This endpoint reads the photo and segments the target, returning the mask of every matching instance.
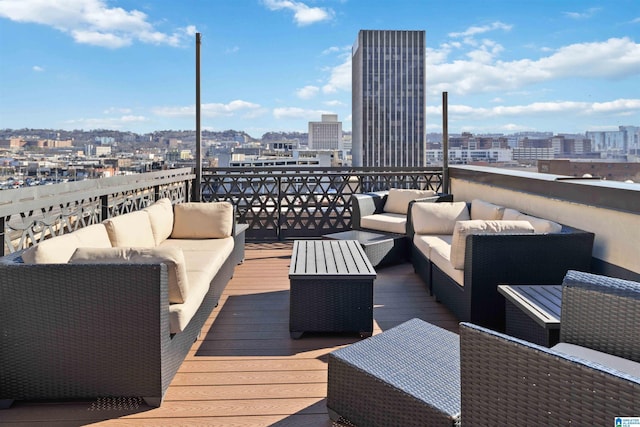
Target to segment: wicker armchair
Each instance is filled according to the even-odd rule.
[[[640,413],[640,299],[640,283],[573,271],[569,271],[564,279],[560,344],[549,349],[471,324],[462,323],[460,327],[461,353],[461,399],[462,420],[465,425],[518,425],[524,421],[529,425],[612,425],[615,417],[637,417]]]
[[[352,220],[352,229],[357,230],[363,230],[377,232],[386,232],[383,230],[376,230],[360,226],[362,217],[383,213],[385,204],[388,196],[389,191],[378,191],[380,192],[363,193],[353,194],[351,198]],[[449,202],[453,201],[453,194],[438,193],[434,196],[418,199],[413,202]],[[410,216],[411,208],[408,208],[407,227],[411,225]],[[405,234],[412,234],[411,230],[407,230]]]

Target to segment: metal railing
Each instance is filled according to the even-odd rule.
[[[391,188],[411,188],[440,190],[442,186],[442,173],[440,169],[338,168],[300,168],[219,168],[202,170],[201,201],[231,201],[236,208],[237,221],[249,225],[246,236],[247,240],[283,240],[291,238],[310,238],[351,228],[351,194],[384,190]],[[3,255],[17,251],[51,237],[61,235],[115,216],[142,209],[162,197],[169,197],[174,203],[191,201],[191,192],[196,176],[190,167],[164,171],[68,183],[0,191],[0,230],[3,242]]]
[[[176,202],[189,200],[190,188],[195,177],[191,168],[182,168],[173,170],[50,185],[0,191],[0,232],[3,240],[2,255],[8,254],[35,244],[45,239],[73,231],[86,226],[99,223],[108,218],[142,209],[160,198],[167,197]]]
[[[282,168],[219,168],[203,170],[202,201],[231,201],[236,207],[239,222],[248,223],[247,240],[283,240],[293,238],[311,238],[351,228],[351,194],[385,190],[392,188],[407,188],[440,190],[442,186],[442,170],[435,168],[349,168],[329,167],[321,168],[299,167]]]

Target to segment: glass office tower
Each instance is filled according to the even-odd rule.
[[[352,161],[354,166],[417,167],[426,166],[425,106],[425,31],[367,30],[360,30],[352,51]]]

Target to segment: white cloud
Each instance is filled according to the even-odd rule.
[[[237,115],[250,115],[261,108],[259,104],[249,102],[240,100],[234,100],[227,104],[217,103],[203,103],[201,106],[201,114],[205,117],[218,117],[222,116],[229,117]],[[190,106],[158,107],[153,109],[154,114],[164,117],[195,117],[195,105]]]
[[[479,107],[473,107],[465,105],[448,105],[448,111],[450,116],[457,119],[468,118],[476,120],[481,119],[495,119],[505,117],[518,117],[544,115],[552,115],[556,116],[561,114],[582,115],[624,115],[640,113],[640,99],[618,99],[612,101],[600,102],[557,101],[553,102],[537,102],[525,105],[503,106],[497,106],[489,108]],[[426,110],[428,115],[442,115],[442,108],[438,106],[429,106]]]
[[[40,66],[36,65],[32,67],[32,70],[38,72],[44,72],[44,68]]]
[[[304,87],[297,90],[296,93],[297,97],[301,98],[302,99],[310,99],[316,96],[320,89],[316,86],[308,85]]]
[[[296,119],[313,120],[319,120],[322,114],[333,114],[329,111],[319,110],[312,110],[304,109],[296,107],[282,107],[278,108],[273,108],[273,116],[277,119]]]
[[[325,105],[333,107],[341,107],[347,105],[343,102],[338,100],[331,100],[329,101],[325,101],[324,104]]]
[[[510,31],[514,26],[497,21],[492,23],[488,25],[480,26],[473,26],[462,32],[452,32],[447,35],[453,38],[473,36],[491,31],[499,30]]]
[[[226,54],[231,54],[236,53],[241,49],[237,46],[232,46],[234,47],[228,48],[225,51]]]
[[[601,8],[590,8],[585,11],[581,12],[564,12],[564,15],[570,18],[575,19],[586,19],[590,18],[595,15],[595,14],[601,10]]]
[[[110,107],[104,111],[104,114],[129,114],[133,111],[129,108],[124,108]]]
[[[105,0],[2,0],[0,4],[0,17],[4,17],[16,22],[35,23],[50,26],[58,30],[71,35],[77,43],[99,46],[113,49],[131,45],[135,41],[152,44],[175,46],[181,45],[186,38],[195,34],[195,26],[190,26],[178,29],[171,34],[157,31],[148,20],[148,16],[144,13],[137,10],[128,11],[119,7],[109,7]]]
[[[271,10],[279,10],[286,9],[294,12],[294,20],[299,27],[333,19],[334,14],[333,10],[324,8],[315,7],[311,7],[301,2],[289,0],[264,0],[263,2],[265,6]]]
[[[334,93],[340,91],[351,91],[351,81],[352,77],[351,66],[351,56],[345,56],[345,61],[329,70],[330,74],[328,81],[323,87],[322,89],[324,93]]]
[[[483,43],[480,49],[466,55],[470,59],[447,61],[452,46],[446,44],[438,51],[427,52],[427,59],[433,53],[433,58],[426,63],[427,89],[430,95],[437,95],[445,91],[462,95],[477,93],[498,91],[502,93],[519,89],[528,85],[570,77],[618,79],[640,74],[640,45],[629,38],[623,38],[612,38],[604,42],[580,43],[569,45],[556,50],[552,54],[536,60],[528,59],[509,61],[502,61],[496,58],[502,49],[500,45]]]
[[[76,128],[87,129],[129,129],[132,124],[148,122],[147,118],[143,116],[128,115],[124,115],[120,117],[110,118],[81,118],[67,121],[66,123]]]

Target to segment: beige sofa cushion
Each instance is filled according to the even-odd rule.
[[[438,203],[414,203],[412,209],[412,221],[415,234],[424,234],[439,235],[452,234],[457,221],[470,220],[469,212],[465,202],[442,202]]]
[[[189,284],[187,274],[185,258],[181,249],[176,247],[146,248],[126,248],[122,247],[106,248],[88,248],[80,247],[74,253],[68,263],[81,264],[102,264],[106,263],[111,264],[154,264],[163,263],[167,265],[168,275],[168,279],[169,303],[184,303],[187,298],[189,291]]]
[[[155,241],[148,214],[146,211],[136,211],[108,219],[104,221],[111,243],[113,247],[155,247]]]
[[[219,202],[205,203],[192,202],[188,203],[182,203],[174,205],[174,224],[171,238],[182,239],[223,238],[231,236],[233,228],[234,215],[233,206],[230,202]]]
[[[376,230],[389,233],[406,234],[406,215],[390,213],[384,213],[382,214],[375,214],[362,217],[360,223],[361,227],[368,229]]]
[[[67,263],[80,243],[74,232],[70,233],[48,239],[41,242],[25,250],[22,255],[23,261],[28,264],[46,264]]]
[[[108,233],[104,224],[94,224],[74,231],[73,233],[79,241],[79,247],[108,248],[112,246]]]
[[[471,210],[470,215],[472,220],[502,220],[505,209],[504,207],[488,202],[478,199],[474,199],[471,203]]]
[[[384,212],[391,213],[402,214],[406,215],[408,210],[408,206],[411,201],[416,199],[428,197],[437,195],[435,191],[431,190],[403,189],[398,189],[390,188],[383,210]]]
[[[506,209],[504,215],[503,220],[511,220],[528,221],[534,228],[536,233],[544,234],[555,233],[560,233],[562,230],[562,225],[559,224],[553,221],[540,218],[525,214],[513,209]]]
[[[435,245],[431,247],[430,257],[430,261],[444,273],[459,285],[464,287],[464,270],[459,270],[454,268],[450,260],[451,254],[451,246],[447,245]]]
[[[431,253],[433,248],[437,246],[440,247],[447,247],[449,251],[450,249],[452,239],[452,235],[425,235],[415,234],[413,241],[415,248],[421,252],[427,259],[431,259]]]
[[[168,238],[169,238],[172,232],[174,219],[173,208],[171,201],[167,198],[163,198],[144,209],[142,209],[148,213],[150,223],[156,246]]]
[[[459,221],[455,226],[453,234],[451,249],[451,262],[454,268],[463,270],[465,259],[466,239],[468,235],[477,234],[509,234],[532,233],[535,231],[532,225],[525,221],[496,221],[470,220],[468,221]]]

